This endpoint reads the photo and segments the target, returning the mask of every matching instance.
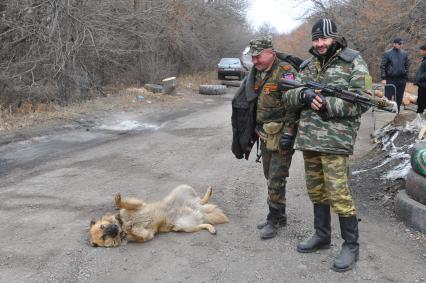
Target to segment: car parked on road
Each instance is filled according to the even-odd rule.
[[[219,62],[217,66],[218,66],[218,78],[219,80],[223,80],[227,77],[238,77],[239,80],[243,79],[247,72],[248,71],[246,67],[244,66],[239,58],[222,58]]]

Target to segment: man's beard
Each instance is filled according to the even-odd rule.
[[[315,49],[316,53],[320,56],[327,56],[327,55],[330,51],[334,43],[333,43],[329,45],[324,44],[321,46],[315,47]],[[326,51],[324,53],[320,53],[320,50],[324,49],[325,47]]]
[[[319,53],[317,48],[315,48],[315,52],[322,58],[322,62],[324,63],[326,62],[334,55],[338,48],[338,44],[335,42],[334,42],[330,45],[325,45],[326,49],[327,49],[325,53],[321,54]]]

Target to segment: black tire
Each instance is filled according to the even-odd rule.
[[[145,83],[144,88],[147,90],[154,93],[160,93],[164,90],[163,89],[162,85],[154,84],[146,84]]]
[[[405,185],[407,194],[409,195],[409,197],[418,202],[426,205],[426,177],[416,173],[414,170],[410,170],[407,176]]]
[[[400,190],[395,199],[395,210],[397,217],[405,222],[406,224],[414,229],[423,233],[426,233],[426,206],[410,198],[407,194],[405,190]]]
[[[199,92],[200,94],[209,95],[218,95],[225,94],[226,92],[226,86],[222,85],[200,85],[199,88]]]

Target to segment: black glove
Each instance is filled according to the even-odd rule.
[[[290,150],[294,149],[293,148],[295,138],[294,136],[287,133],[283,133],[281,137],[280,136],[279,145],[279,149],[283,151]]]
[[[310,106],[313,101],[318,94],[313,90],[309,88],[306,88],[301,91],[301,97],[303,101],[305,104]]]
[[[322,113],[328,112],[327,111],[327,102],[325,96],[322,95],[309,88],[306,88],[302,90],[301,95],[302,99],[307,106],[311,107],[311,104],[318,95],[321,98],[322,104],[321,108],[318,111]]]

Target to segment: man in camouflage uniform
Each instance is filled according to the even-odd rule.
[[[306,184],[309,196],[314,206],[314,235],[297,246],[297,250],[302,253],[314,252],[319,249],[329,248],[331,241],[331,231],[330,206],[339,217],[341,234],[344,241],[340,254],[335,260],[332,268],[336,271],[341,272],[351,269],[359,257],[358,230],[358,222],[355,208],[348,185],[348,156],[352,154],[354,144],[360,124],[360,115],[368,109],[364,106],[348,102],[332,96],[323,96],[320,92],[305,88],[288,91],[283,98],[290,109],[285,117],[288,124],[294,123],[298,118],[298,130],[295,142],[295,149],[303,151],[306,176]],[[312,47],[309,51],[314,56],[302,63],[297,80],[303,82],[312,81],[348,90],[361,92],[371,89],[371,78],[368,71],[368,67],[358,51],[347,48],[346,40],[338,35],[335,23],[328,19],[321,19],[312,27]],[[284,144],[283,147],[291,147],[290,134],[283,136],[280,142]]]
[[[278,226],[286,226],[286,200],[285,195],[286,179],[289,174],[289,169],[294,149],[284,150],[279,149],[279,139],[283,131],[283,124],[286,107],[282,100],[283,93],[278,90],[278,82],[281,78],[294,79],[297,72],[295,68],[289,63],[284,60],[284,54],[277,52],[273,49],[271,36],[267,36],[250,41],[250,47],[248,54],[252,56],[253,67],[251,77],[254,77],[254,91],[258,96],[256,115],[256,132],[259,137],[261,142],[260,146],[264,173],[265,178],[267,179],[268,195],[267,201],[269,210],[266,220],[258,224],[257,227],[260,231],[260,238],[265,239],[276,237]]]

